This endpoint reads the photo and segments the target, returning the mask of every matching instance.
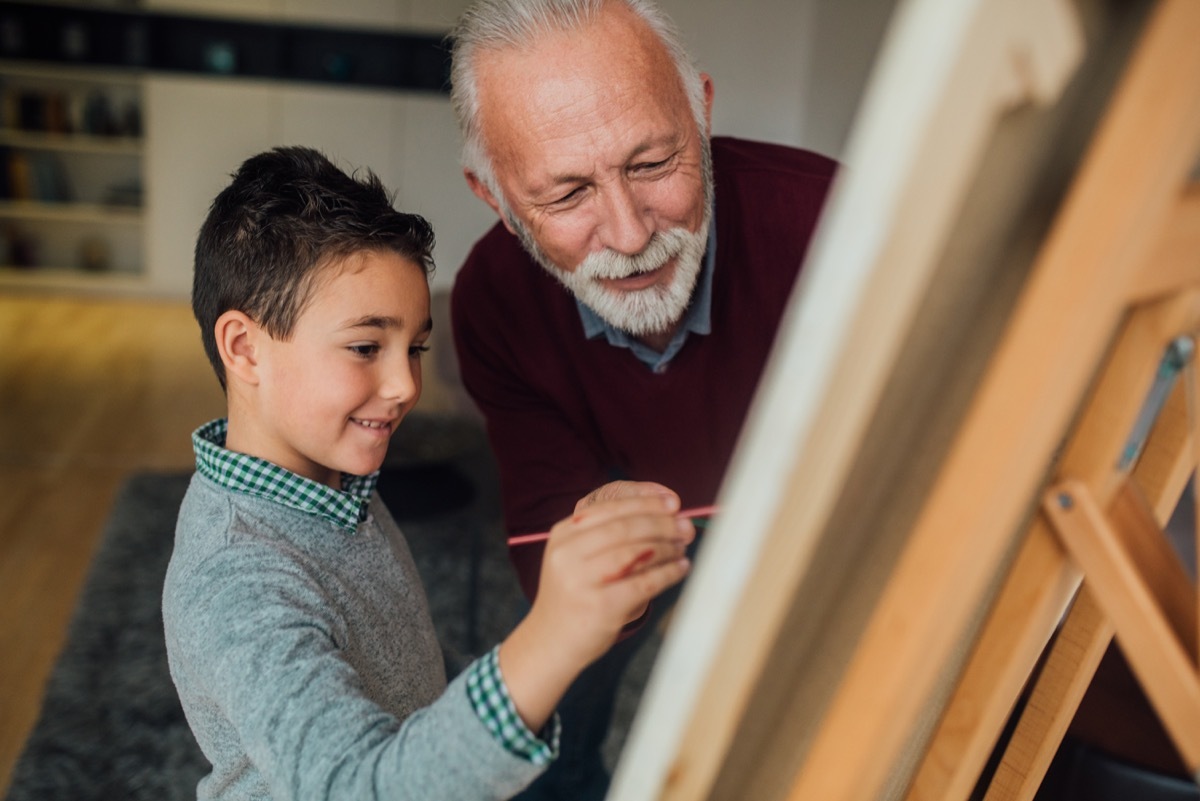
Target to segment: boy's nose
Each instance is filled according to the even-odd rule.
[[[405,357],[396,364],[388,367],[380,387],[380,395],[389,400],[403,403],[415,400],[419,394],[421,382],[420,375],[420,362]]]

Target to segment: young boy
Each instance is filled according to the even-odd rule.
[[[507,639],[446,686],[442,657],[410,552],[373,487],[391,435],[421,394],[421,356],[431,331],[427,281],[434,235],[422,218],[397,212],[375,175],[352,179],[312,149],[282,148],[248,159],[213,203],[196,245],[193,306],[210,360],[226,392],[229,418],[204,425],[193,435],[197,469],[182,506],[162,601],[170,669],[191,728],[213,769],[198,785],[199,798],[467,799],[509,797],[533,780],[557,754],[556,703],[582,669],[605,651],[652,597],[681,579],[689,566],[682,553],[695,534],[689,522],[674,520],[679,498],[658,485],[632,485],[628,497],[585,505],[551,531],[537,602]]]

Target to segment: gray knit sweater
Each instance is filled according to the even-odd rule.
[[[423,590],[406,544],[377,494],[371,497],[368,519],[351,532],[322,517],[230,491],[196,473],[183,502],[162,600],[169,666],[190,726],[213,769],[196,788],[200,799],[500,799],[516,793],[545,769],[507,751],[482,723],[468,699],[463,674],[447,687],[442,659]]]

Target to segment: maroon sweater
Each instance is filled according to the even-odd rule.
[[[662,374],[656,374],[627,349],[610,345],[603,336],[587,340],[573,296],[528,257],[515,238],[499,222],[476,244],[457,277],[450,306],[463,384],[486,417],[488,434],[499,465],[506,527],[511,535],[544,530],[572,512],[576,501],[597,487],[616,478],[659,482],[677,491],[685,508],[714,502],[834,174],[835,162],[816,154],[777,145],[714,136],[712,143],[715,185],[716,256],[712,291],[712,334],[690,336]],[[543,546],[522,545],[509,551],[526,593],[533,598]]]

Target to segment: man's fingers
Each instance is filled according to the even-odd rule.
[[[603,485],[587,495],[578,502],[575,509],[576,513],[601,502],[623,498],[644,496],[657,497],[672,497],[678,502],[678,496],[674,491],[664,485],[654,482],[640,482],[620,480]]]

